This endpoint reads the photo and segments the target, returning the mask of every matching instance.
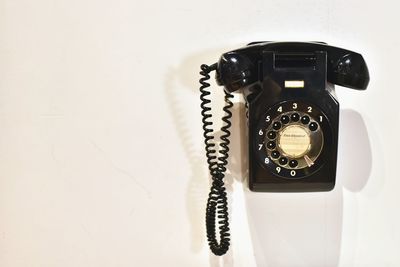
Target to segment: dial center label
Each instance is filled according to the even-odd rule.
[[[310,147],[310,136],[308,130],[304,127],[300,125],[290,125],[283,129],[279,134],[278,144],[281,150],[287,155],[293,158],[298,158],[304,155],[309,151]]]

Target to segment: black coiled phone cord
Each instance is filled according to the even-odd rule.
[[[216,255],[223,255],[228,251],[230,244],[230,238],[228,216],[227,195],[224,183],[225,172],[227,170],[229,146],[230,141],[229,137],[231,134],[229,130],[231,124],[230,120],[232,116],[231,108],[233,104],[230,100],[234,96],[225,91],[225,105],[223,109],[225,113],[222,119],[224,124],[221,128],[222,135],[218,150],[216,148],[216,144],[214,139],[211,118],[211,107],[208,106],[212,101],[206,98],[211,93],[206,89],[211,85],[206,81],[210,79],[210,72],[216,70],[217,64],[209,65],[202,64],[200,74],[203,77],[199,80],[201,85],[200,90],[201,110],[204,134],[206,155],[210,173],[212,179],[212,183],[207,203],[206,214],[206,229],[209,246],[212,252]],[[219,232],[220,242],[218,242],[216,235],[216,227],[219,226]]]

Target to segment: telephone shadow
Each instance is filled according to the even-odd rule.
[[[359,192],[367,183],[371,173],[372,158],[371,147],[366,127],[360,114],[353,110],[345,109],[340,112],[339,148],[338,155],[337,177],[335,189],[329,192],[303,193],[254,193],[244,188],[249,224],[257,266],[296,266],[338,266],[341,253],[341,248],[343,213],[343,190],[346,189],[353,192]],[[352,212],[352,218],[347,215],[346,222],[357,223],[356,212]],[[351,236],[346,236],[346,243],[355,244],[356,232]]]
[[[363,119],[358,113],[352,110],[342,110],[340,116],[340,126],[336,189],[330,192],[308,193],[255,193],[249,191],[247,183],[248,175],[246,123],[244,103],[235,103],[233,109],[229,165],[225,181],[229,197],[232,191],[232,184],[235,179],[243,184],[252,244],[257,266],[337,266],[340,258],[343,214],[343,188],[357,193],[365,186],[370,175],[372,159],[369,139]],[[216,60],[215,56],[230,49],[221,48],[188,57],[177,67],[169,69],[165,76],[165,93],[170,112],[191,170],[187,187],[186,206],[192,239],[191,250],[199,253],[206,245],[205,220],[205,208],[209,187],[209,175],[207,171],[204,147],[194,148],[195,139],[202,138],[202,132],[194,137],[190,131],[193,120],[185,119],[185,110],[182,106],[180,97],[186,93],[176,89],[182,87],[197,94],[195,100],[189,99],[200,110],[199,73],[201,64],[208,58],[215,58],[212,65]],[[233,254],[234,245],[222,258],[209,253],[210,266],[234,266]],[[222,87],[216,87],[213,72],[210,79],[211,91],[222,91]],[[215,99],[212,104],[215,112],[215,103],[223,103],[223,92]],[[230,219],[235,212],[232,208],[232,199],[228,199]],[[363,162],[363,168],[359,167],[358,162]],[[356,217],[345,219],[356,221]],[[177,177],[184,181],[186,177]],[[199,115],[197,123],[201,124]],[[220,134],[216,128],[216,136]]]

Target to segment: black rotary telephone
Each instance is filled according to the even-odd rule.
[[[207,236],[210,248],[215,255],[224,255],[229,248],[230,240],[226,191],[224,185],[224,177],[228,160],[231,112],[233,92],[242,89],[246,100],[248,122],[249,164],[249,187],[251,191],[266,192],[299,192],[328,191],[334,188],[336,171],[338,136],[339,104],[334,94],[334,84],[365,91],[369,82],[368,68],[362,56],[355,52],[327,45],[321,42],[254,42],[245,47],[223,54],[218,62],[210,66],[201,65],[201,103],[207,160],[212,180],[212,185],[207,204],[206,215]],[[214,140],[209,103],[207,87],[210,72],[215,70],[218,84],[225,87],[225,102],[221,141],[218,147]],[[216,236],[216,227],[219,227],[219,243]]]

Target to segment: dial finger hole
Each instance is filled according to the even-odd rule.
[[[272,128],[275,130],[279,130],[281,127],[281,123],[279,122],[274,122]]]
[[[302,116],[301,121],[303,124],[308,124],[310,121],[310,117],[306,115],[304,116]]]
[[[290,118],[291,118],[292,121],[296,122],[300,119],[300,115],[297,113],[293,113]]]
[[[279,158],[280,154],[279,152],[275,150],[276,151],[272,151],[271,153],[271,157],[275,159]]]
[[[289,161],[289,165],[291,168],[295,168],[298,164],[297,160],[291,160]]]
[[[318,128],[318,124],[315,122],[311,122],[309,125],[309,129],[312,131],[316,131]]]
[[[276,147],[276,143],[273,141],[269,141],[266,146],[267,148],[271,150],[275,148]]]
[[[286,157],[282,157],[279,159],[279,163],[282,165],[286,165],[288,163],[288,159]]]
[[[272,140],[276,138],[276,132],[274,131],[270,131],[267,133],[267,137]]]
[[[287,115],[283,115],[281,118],[281,122],[284,124],[290,123],[289,122],[290,120],[288,116]]]

